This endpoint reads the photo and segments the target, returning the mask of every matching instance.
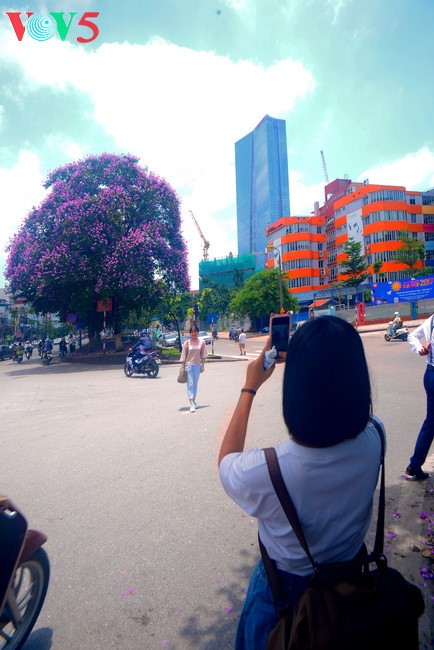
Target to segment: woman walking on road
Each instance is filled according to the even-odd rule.
[[[240,351],[240,355],[246,355],[245,347],[246,343],[246,334],[242,328],[238,339],[238,340]]]
[[[190,327],[190,339],[184,342],[180,359],[187,373],[187,393],[190,404],[190,412],[194,413],[197,407],[196,399],[199,376],[204,369],[204,364],[207,353],[205,341],[198,339],[199,330],[197,326]]]

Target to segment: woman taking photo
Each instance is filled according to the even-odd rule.
[[[187,393],[190,404],[190,412],[194,413],[197,407],[196,399],[199,377],[200,373],[203,372],[205,360],[207,353],[205,341],[198,339],[199,328],[193,325],[190,329],[190,338],[185,341],[183,345],[180,360],[187,373]]]
[[[380,464],[381,442],[378,432],[371,422],[371,391],[367,364],[360,336],[352,326],[342,319],[332,316],[324,316],[309,321],[296,331],[289,343],[284,369],[282,403],[284,420],[289,436],[289,440],[275,447],[284,481],[293,502],[311,552],[317,562],[338,562],[353,559],[361,549],[371,519],[373,494],[376,487]],[[271,346],[269,341],[258,359],[248,365],[244,385],[221,447],[219,458],[220,477],[227,494],[248,514],[257,518],[260,537],[269,555],[276,563],[289,607],[293,608],[309,583],[312,567],[288,521],[272,485],[264,453],[260,448],[243,451],[252,402],[261,385],[273,375],[276,366],[264,371],[264,352]],[[268,635],[279,621],[262,559],[254,570],[239,623],[235,648],[239,650],[260,650],[266,647]]]

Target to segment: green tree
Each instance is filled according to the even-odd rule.
[[[211,313],[216,313],[223,315],[228,312],[228,308],[233,292],[228,288],[212,282],[209,287],[204,288],[201,292],[197,300],[199,311],[199,315],[201,319],[206,319],[207,315]]]
[[[357,292],[360,285],[366,280],[369,275],[368,270],[368,265],[366,260],[366,256],[361,253],[362,245],[360,242],[356,242],[352,237],[343,245],[343,250],[347,257],[340,265],[340,269],[341,273],[349,277],[342,281],[343,286],[347,286],[354,287]]]
[[[258,272],[247,279],[244,285],[233,297],[229,305],[229,310],[237,316],[241,317],[248,314],[251,319],[267,318],[271,312],[279,313],[280,303],[280,285],[279,280],[280,272],[277,268]],[[284,280],[283,305],[285,310],[298,311],[298,300],[288,292]]]
[[[427,266],[420,269],[416,269],[412,275],[415,277],[425,276],[434,275],[434,267],[432,266]]]
[[[401,263],[409,267],[412,276],[414,267],[419,261],[423,261],[425,257],[425,246],[423,242],[416,237],[413,237],[411,232],[407,229],[404,229],[401,234],[400,242],[402,245],[395,253],[394,261]]]
[[[239,289],[243,286],[244,280],[244,275],[242,271],[238,269],[234,269],[233,274],[233,285],[235,289]]]

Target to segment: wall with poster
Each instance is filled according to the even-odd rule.
[[[370,284],[371,300],[371,304],[374,305],[389,303],[411,302],[426,299],[434,298],[434,276],[427,276],[425,277],[419,277],[414,279],[402,280],[391,282],[380,282]]]
[[[359,209],[347,214],[347,218],[348,238],[352,238],[355,241],[363,245],[363,233],[362,212],[362,208]]]

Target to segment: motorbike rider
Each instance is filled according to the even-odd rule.
[[[154,348],[151,338],[146,330],[142,330],[140,333],[140,338],[138,342],[132,347],[133,355],[132,360],[134,365],[139,365],[143,360],[146,354]]]
[[[394,319],[392,322],[392,328],[391,326],[392,335],[394,335],[399,328],[403,326],[403,321],[398,311],[394,312]]]
[[[17,360],[18,357],[23,355],[24,353],[24,349],[21,340],[19,340],[14,344],[13,349],[13,360]]]
[[[42,351],[45,341],[45,337],[41,339],[38,344],[38,353],[42,358]]]
[[[29,342],[31,341],[27,341],[25,345],[25,351],[29,359],[32,355],[33,351],[33,345]]]
[[[49,353],[51,353],[51,352],[53,348],[53,344],[48,335],[44,342],[42,348],[42,355]]]

